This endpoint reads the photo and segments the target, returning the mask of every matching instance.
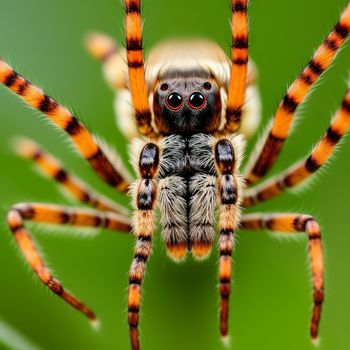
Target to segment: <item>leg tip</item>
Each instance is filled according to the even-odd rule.
[[[113,40],[109,37],[107,35],[95,32],[93,32],[86,35],[85,40],[85,45],[90,53],[97,59],[102,60],[108,55],[113,52],[117,50],[116,46]]]
[[[100,321],[96,318],[95,319],[91,319],[90,322],[91,327],[95,330],[98,331],[100,330],[101,326],[101,325]]]
[[[314,347],[319,347],[320,345],[320,338],[316,336],[317,337],[313,337],[312,336],[311,341]]]
[[[231,342],[231,337],[228,335],[224,335],[226,336],[221,336],[221,340],[224,347],[226,348],[230,348],[231,346],[232,340]]]

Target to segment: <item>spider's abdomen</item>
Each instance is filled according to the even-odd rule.
[[[216,203],[216,181],[217,177],[212,149],[213,138],[209,135],[203,134],[195,134],[189,137],[178,135],[172,135],[165,137],[162,141],[162,152],[158,177],[159,183],[159,196],[158,201],[161,215],[162,233],[169,255],[177,260],[185,257],[187,249],[197,257],[204,257],[209,253],[214,237],[214,215]]]

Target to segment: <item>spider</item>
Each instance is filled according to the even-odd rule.
[[[155,210],[159,208],[163,239],[170,257],[180,262],[190,253],[199,260],[208,257],[215,238],[215,208],[219,209],[218,226],[220,313],[220,333],[224,338],[228,336],[229,301],[231,286],[231,263],[235,234],[238,229],[267,229],[273,232],[305,233],[309,240],[309,253],[313,282],[313,306],[310,331],[311,338],[317,340],[324,293],[324,271],[320,228],[316,219],[309,215],[293,213],[265,214],[241,214],[241,210],[268,200],[301,183],[317,172],[332,154],[337,144],[350,126],[350,89],[346,92],[342,105],[333,118],[327,131],[306,158],[268,180],[264,180],[280,154],[298,108],[322,74],[331,64],[350,32],[350,3],[344,10],[339,21],[317,50],[307,66],[287,90],[261,143],[257,144],[256,149],[244,170],[240,170],[245,137],[250,137],[258,125],[258,101],[254,80],[254,65],[248,66],[248,24],[246,0],[232,0],[232,55],[230,60],[216,44],[207,41],[169,42],[152,49],[145,68],[142,41],[140,0],[125,0],[126,24],[126,50],[119,50],[107,36],[96,34],[88,38],[88,46],[91,52],[103,62],[107,80],[118,90],[116,104],[119,127],[128,138],[137,138],[132,143],[132,160],[139,179],[135,181],[116,157],[110,154],[108,147],[89,132],[85,125],[68,110],[13,70],[8,64],[0,59],[0,81],[34,108],[46,115],[50,121],[68,134],[77,149],[103,181],[121,193],[131,192],[135,209],[133,221],[125,208],[96,192],[64,169],[56,159],[30,140],[18,139],[16,149],[19,154],[34,161],[43,172],[54,179],[78,200],[93,207],[89,210],[35,203],[21,203],[13,206],[8,212],[8,224],[22,254],[42,282],[62,299],[94,321],[96,317],[93,311],[65,289],[48,269],[25,225],[25,221],[84,227],[98,227],[128,233],[132,232],[136,237],[135,255],[129,273],[128,308],[131,348],[140,349],[138,329],[142,284],[147,262],[152,250],[152,241],[155,230]]]

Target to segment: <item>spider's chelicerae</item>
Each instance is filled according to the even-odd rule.
[[[107,80],[117,91],[116,104],[118,125],[126,137],[131,140],[134,166],[139,178],[135,182],[115,156],[110,155],[104,144],[98,141],[76,117],[57,102],[17,73],[4,61],[0,59],[0,81],[29,104],[43,113],[56,125],[67,133],[78,150],[104,182],[123,193],[131,192],[135,209],[133,221],[126,209],[94,191],[63,169],[59,162],[33,142],[26,139],[17,140],[16,149],[19,154],[34,161],[43,172],[57,181],[75,198],[95,208],[90,210],[35,203],[24,203],[13,206],[8,212],[8,224],[25,259],[44,284],[60,297],[92,320],[96,319],[95,314],[62,286],[51,274],[24,224],[26,220],[42,223],[63,224],[79,227],[99,227],[134,234],[136,238],[135,256],[129,273],[128,316],[132,349],[140,349],[138,330],[142,283],[147,262],[152,250],[152,240],[155,229],[155,210],[159,208],[163,239],[169,256],[176,260],[183,260],[188,253],[199,259],[207,257],[213,245],[215,236],[216,208],[219,207],[218,226],[220,313],[220,333],[225,338],[228,333],[228,317],[231,276],[231,258],[233,253],[235,232],[239,229],[267,229],[275,232],[306,233],[309,240],[309,253],[313,284],[313,306],[310,332],[312,339],[317,339],[324,292],[324,272],[320,229],[316,220],[309,215],[292,213],[266,214],[241,214],[242,209],[270,199],[308,179],[329,159],[338,143],[350,126],[350,89],[346,93],[342,105],[333,118],[328,129],[308,157],[266,181],[262,181],[276,161],[290,130],[296,110],[308,95],[312,87],[331,63],[350,32],[350,3],[345,9],[336,25],[317,50],[307,66],[288,89],[276,112],[264,138],[241,173],[240,166],[244,139],[255,133],[259,120],[259,99],[256,88],[254,66],[248,63],[248,25],[246,0],[232,0],[232,55],[230,60],[221,48],[209,41],[172,41],[159,45],[150,52],[145,69],[142,45],[142,27],[139,0],[125,0],[126,18],[126,50],[118,48],[110,38],[99,34],[91,35],[87,41],[88,48],[103,64]]]

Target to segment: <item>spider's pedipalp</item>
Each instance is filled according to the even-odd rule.
[[[129,211],[125,208],[102,195],[97,193],[87,185],[64,169],[58,160],[44,150],[32,140],[21,137],[13,140],[12,144],[17,154],[24,158],[32,160],[41,171],[43,174],[56,181],[74,198],[99,210],[116,212],[125,215],[129,215]]]
[[[128,305],[128,319],[130,331],[130,340],[132,350],[140,350],[139,334],[138,330],[141,299],[141,287],[146,267],[147,261],[152,251],[152,239],[155,229],[154,211],[157,195],[157,184],[155,179],[158,172],[159,164],[159,147],[153,143],[148,143],[144,145],[139,156],[139,175],[141,179],[135,184],[133,195],[137,209],[134,222],[134,233],[137,238],[134,258],[130,269],[129,276]]]
[[[341,139],[350,127],[350,89],[349,87],[339,109],[333,118],[327,131],[313,149],[310,155],[305,159],[293,165],[288,169],[257,186],[249,189],[244,192],[243,203],[244,207],[249,207],[257,203],[266,201],[278,195],[289,188],[295,187],[316,173],[329,159],[332,155]]]
[[[286,95],[280,103],[274,116],[272,125],[262,148],[257,152],[253,152],[254,156],[248,163],[245,173],[247,183],[250,185],[254,184],[267,174],[276,161],[287,137],[297,108],[303,102],[310,92],[312,87],[316,83],[323,72],[329,68],[339,50],[344,43],[348,36],[350,31],[350,4],[348,4],[341,16],[337,24],[317,50],[308,65],[292,84],[289,88]]]
[[[304,232],[307,234],[309,242],[309,253],[311,269],[313,281],[313,307],[310,331],[311,338],[315,341],[318,337],[318,331],[321,315],[321,311],[324,298],[324,263],[321,236],[319,225],[313,217],[306,215],[288,213],[274,214],[266,214],[254,213],[252,214],[243,215],[241,223],[242,229],[255,230],[267,229],[273,232],[292,233]]]
[[[123,177],[105,155],[97,143],[95,139],[82,123],[64,107],[47,95],[40,89],[31,83],[13,70],[10,66],[0,59],[0,82],[19,96],[31,106],[45,114],[49,119],[61,129],[65,131],[69,136],[82,156],[86,159],[94,170],[105,182],[119,191],[126,192],[128,188],[129,184],[128,180]]]
[[[47,267],[34,241],[30,232],[25,228],[24,223],[25,220],[41,223],[45,223],[63,225],[62,224],[80,227],[98,227],[130,233],[130,224],[129,219],[115,213],[109,212],[101,212],[93,210],[65,208],[61,206],[35,203],[16,204],[9,212],[7,218],[8,224],[21,251],[24,257],[30,266],[45,285],[69,304],[84,314],[92,321],[96,320],[95,314],[85,305],[65,289],[59,281],[55,279]]]

